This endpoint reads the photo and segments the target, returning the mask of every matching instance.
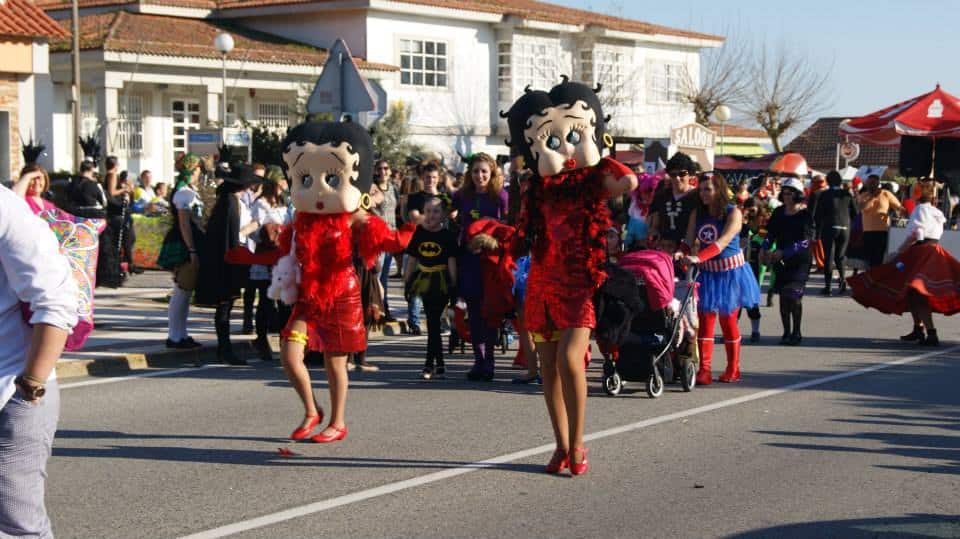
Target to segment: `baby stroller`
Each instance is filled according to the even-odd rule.
[[[663,394],[665,382],[679,380],[684,391],[688,392],[693,389],[698,366],[696,356],[684,353],[691,341],[695,345],[695,339],[690,339],[684,315],[692,306],[695,299],[695,275],[690,275],[686,285],[678,290],[675,283],[673,261],[667,253],[649,250],[630,253],[621,257],[619,265],[607,265],[608,279],[601,288],[595,303],[597,310],[597,329],[596,338],[604,354],[602,386],[607,395],[615,396],[622,390],[625,381],[645,382],[647,394],[654,399]]]

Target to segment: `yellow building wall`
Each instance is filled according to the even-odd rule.
[[[29,39],[19,40],[11,38],[0,38],[0,72],[7,73],[29,74],[32,73],[33,64],[32,59],[32,43]]]

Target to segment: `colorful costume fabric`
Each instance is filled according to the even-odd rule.
[[[99,249],[99,235],[107,225],[104,219],[91,219],[75,216],[51,205],[41,209],[29,204],[39,217],[46,222],[59,241],[61,252],[66,258],[70,266],[73,277],[77,284],[78,296],[78,323],[66,341],[65,351],[80,350],[93,329],[94,291],[96,283],[96,272]]]
[[[742,307],[750,308],[759,304],[760,298],[759,286],[742,252],[738,233],[721,252],[718,256],[703,263],[697,280],[700,285],[699,308],[701,312],[728,315],[737,311]],[[701,249],[715,243],[723,231],[723,222],[711,216],[698,216],[696,228],[696,239],[701,243]],[[727,208],[728,213],[735,207],[731,205]]]

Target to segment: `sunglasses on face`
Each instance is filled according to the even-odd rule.
[[[674,171],[668,172],[668,175],[672,177],[685,177],[689,175],[689,171],[685,170],[681,170],[679,171]]]

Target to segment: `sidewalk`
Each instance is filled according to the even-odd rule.
[[[188,322],[188,334],[204,346],[193,350],[172,350],[166,348],[167,324],[167,299],[171,285],[170,273],[148,270],[144,274],[131,276],[124,287],[117,289],[97,288],[95,299],[95,326],[82,351],[64,353],[56,367],[58,378],[115,375],[146,368],[187,366],[215,360],[216,337],[212,322],[214,311],[209,308],[191,307]],[[233,310],[231,339],[238,356],[253,357],[252,336],[241,335],[242,317],[242,301],[238,300]],[[400,323],[386,324],[382,331],[371,331],[370,338],[402,334]],[[391,293],[389,298],[394,306],[406,306],[402,296]],[[270,340],[275,353],[279,351],[278,337],[274,334]],[[391,281],[391,292],[396,292],[398,281]],[[394,314],[399,314],[395,307]]]

